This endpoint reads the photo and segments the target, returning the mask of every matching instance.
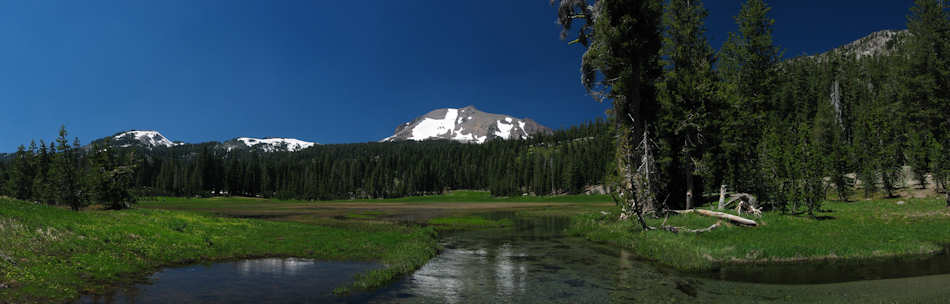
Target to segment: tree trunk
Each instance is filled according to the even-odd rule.
[[[686,204],[685,209],[693,209],[694,205],[694,200],[693,196],[694,190],[694,182],[693,180],[692,169],[688,167],[691,166],[687,163],[688,170],[686,176],[687,189],[686,196]]]
[[[720,188],[720,192],[719,201],[717,208],[718,210],[722,210],[725,206],[725,201],[726,189],[727,189],[725,184],[722,184]]]

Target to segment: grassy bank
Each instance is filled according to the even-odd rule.
[[[510,203],[524,202],[541,203],[596,203],[613,202],[608,195],[575,195],[541,196],[494,197],[487,191],[458,190],[449,192],[445,194],[387,199],[361,200],[327,201],[311,201],[291,200],[261,199],[237,197],[219,197],[202,199],[175,197],[153,197],[141,199],[140,205],[146,207],[157,207],[178,209],[183,208],[207,208],[212,209],[222,207],[230,209],[256,209],[263,202],[271,203],[275,206],[289,206],[305,204],[317,206],[329,203],[418,203],[422,204],[429,203]]]
[[[509,227],[513,225],[513,221],[510,219],[490,219],[476,215],[467,215],[463,216],[457,216],[433,218],[428,221],[428,224],[433,226],[439,230],[458,230],[484,228],[494,228]]]
[[[423,225],[432,224],[444,228],[446,223],[430,223],[429,219],[464,216],[479,213],[514,209],[576,214],[585,211],[600,210],[614,203],[603,201],[604,197],[580,195],[553,197],[493,198],[487,192],[469,191],[456,191],[449,194],[414,198],[410,202],[408,198],[388,200],[366,201],[310,201],[280,200],[264,198],[230,197],[197,198],[155,197],[143,199],[138,206],[144,209],[157,209],[198,212],[215,216],[262,219],[297,222],[327,226],[346,226],[354,222],[385,224],[412,222]]]
[[[543,202],[566,203],[585,203],[612,202],[611,198],[607,195],[566,195],[544,196],[495,197],[486,191],[459,190],[449,192],[445,194],[425,196],[406,197],[390,199],[368,200],[356,200],[353,202],[393,202],[416,203],[449,202],[462,202],[466,203],[485,202]]]
[[[942,251],[944,244],[950,244],[950,211],[940,199],[885,200],[861,201],[847,203],[830,202],[825,204],[819,219],[770,213],[756,220],[762,225],[752,228],[738,227],[730,225],[702,234],[676,234],[660,231],[643,232],[631,222],[618,223],[615,216],[605,216],[597,213],[576,216],[568,232],[595,241],[612,243],[632,250],[638,255],[681,270],[692,271],[707,270],[721,264],[804,262],[819,260],[837,260],[859,262],[863,260],[886,257],[923,255]],[[670,217],[666,225],[703,228],[715,223],[716,219],[690,214]],[[659,225],[664,219],[652,219],[650,225]]]
[[[157,210],[97,211],[74,212],[59,208],[0,198],[0,261],[0,303],[61,302],[78,297],[81,293],[102,291],[112,284],[141,277],[164,266],[268,256],[289,256],[327,260],[379,261],[387,267],[357,277],[351,287],[364,288],[379,286],[396,276],[415,270],[436,254],[435,232],[432,228],[413,227],[379,224],[356,223],[345,227],[330,227],[295,223],[213,217],[188,212]]]

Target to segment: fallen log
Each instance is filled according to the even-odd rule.
[[[708,232],[717,228],[721,226],[722,221],[718,221],[718,222],[706,228],[700,229],[688,229],[683,227],[667,226],[662,226],[661,229],[664,230],[675,233],[701,233]]]
[[[705,216],[713,217],[728,220],[732,222],[744,225],[751,226],[757,226],[757,222],[752,220],[737,216],[725,213],[701,209],[690,209],[688,210],[683,210],[673,211],[679,214],[694,213]]]

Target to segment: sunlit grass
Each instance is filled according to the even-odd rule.
[[[63,302],[87,292],[101,292],[112,284],[141,276],[165,266],[259,257],[288,256],[326,260],[376,261],[385,264],[384,268],[360,275],[351,285],[356,288],[368,288],[382,285],[396,276],[415,270],[437,253],[434,229],[409,226],[365,223],[343,224],[333,227],[296,223],[214,217],[188,212],[157,210],[95,211],[75,212],[59,208],[0,198],[0,283],[7,288],[0,288],[0,303]]]
[[[950,212],[941,199],[889,199],[846,203],[829,202],[824,205],[825,212],[819,214],[823,220],[802,216],[793,216],[767,212],[762,218],[755,219],[762,225],[758,227],[739,227],[730,225],[702,234],[677,234],[661,231],[642,232],[633,222],[616,222],[616,212],[606,216],[599,213],[590,213],[574,218],[570,232],[592,240],[612,243],[631,249],[641,256],[683,270],[693,271],[710,269],[721,263],[753,263],[802,262],[830,259],[853,262],[875,258],[931,254],[942,250],[944,245],[950,244]],[[667,225],[703,228],[715,223],[717,219],[691,214],[669,217]],[[666,219],[650,219],[651,225],[659,225]],[[901,206],[897,201],[905,201]]]
[[[509,227],[513,225],[513,221],[510,219],[488,219],[484,217],[476,215],[466,215],[464,216],[443,217],[430,219],[428,223],[441,230],[451,230],[477,228],[486,228]]]

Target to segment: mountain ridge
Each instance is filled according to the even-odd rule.
[[[129,130],[106,137],[94,140],[87,147],[97,144],[103,144],[108,143],[112,145],[125,148],[130,147],[137,147],[151,150],[161,148],[172,148],[187,145],[196,145],[212,143],[216,147],[224,149],[228,151],[246,149],[256,149],[265,152],[277,152],[281,151],[294,152],[308,148],[320,144],[294,138],[276,137],[255,138],[253,137],[239,137],[223,142],[212,141],[197,143],[186,143],[179,141],[172,141],[156,130]]]
[[[393,135],[383,139],[379,142],[408,141],[422,141],[434,139],[440,139],[451,140],[468,143],[483,143],[492,139],[527,139],[538,133],[550,134],[552,130],[529,118],[516,118],[511,115],[489,113],[481,111],[470,105],[462,108],[444,108],[436,109],[396,127]]]
[[[829,56],[842,53],[853,55],[858,59],[865,57],[871,57],[892,54],[897,51],[907,37],[911,35],[908,29],[897,30],[887,29],[872,32],[866,35],[842,45],[833,48],[827,51],[813,55],[805,55],[789,58],[788,61],[794,61],[803,58],[817,58],[820,60]]]

